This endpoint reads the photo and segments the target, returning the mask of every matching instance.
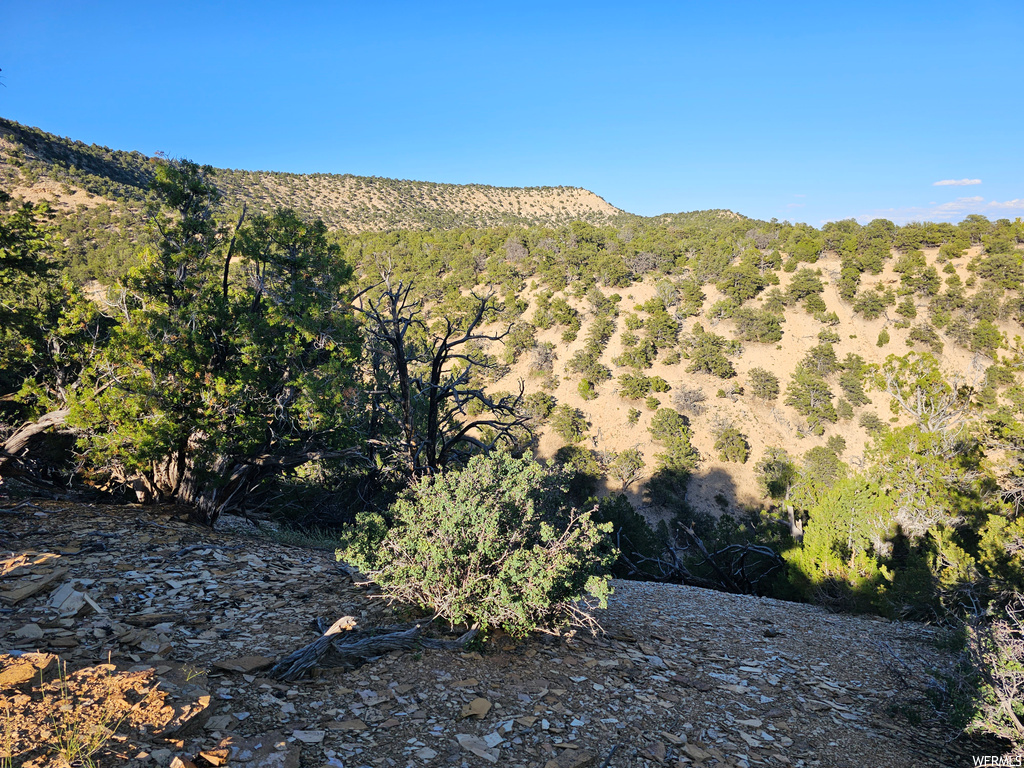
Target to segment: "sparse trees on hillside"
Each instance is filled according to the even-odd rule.
[[[794,372],[787,390],[785,403],[793,407],[806,418],[809,430],[814,434],[823,434],[826,423],[835,423],[839,418],[832,401],[833,395],[827,381],[819,374],[800,364]]]

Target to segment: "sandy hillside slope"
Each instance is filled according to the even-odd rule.
[[[840,362],[849,354],[859,355],[869,364],[882,364],[887,356],[930,351],[925,345],[908,343],[911,327],[928,323],[928,299],[914,296],[918,317],[907,327],[900,327],[902,318],[890,307],[876,319],[868,321],[839,296],[836,286],[840,270],[839,256],[826,252],[815,264],[803,265],[821,272],[826,308],[840,318],[837,325],[825,326],[798,305],[785,308],[782,339],[777,343],[743,342],[741,352],[730,359],[738,375],[726,380],[709,374],[686,372],[687,359],[667,366],[664,353],[643,374],[665,378],[672,390],[656,395],[661,407],[673,407],[675,394],[682,388],[697,389],[705,396],[703,413],[688,413],[693,444],[702,457],[700,466],[689,484],[688,501],[695,510],[714,515],[767,504],[754,469],[769,448],[782,448],[797,458],[837,434],[847,442],[841,458],[855,469],[865,466],[871,435],[859,422],[867,414],[874,414],[883,422],[897,427],[911,423],[907,415],[890,411],[890,397],[878,388],[868,389],[869,404],[856,407],[853,418],[829,425],[819,437],[805,430],[806,419],[784,401],[796,365],[820,340],[821,331],[833,331],[840,339],[832,345]],[[536,332],[537,343],[550,342],[557,348],[554,369],[558,385],[549,391],[558,401],[580,410],[589,422],[588,438],[580,445],[598,451],[616,452],[637,447],[643,454],[647,470],[625,490],[635,506],[644,506],[643,485],[654,471],[661,447],[652,440],[648,429],[654,412],[640,402],[620,397],[618,377],[631,370],[612,362],[623,351],[624,316],[632,312],[646,316],[636,308],[656,295],[657,277],[649,277],[624,289],[600,288],[606,294],[620,294],[618,326],[600,360],[612,370],[612,380],[597,385],[598,398],[586,402],[578,392],[579,375],[565,371],[565,363],[584,346],[593,314],[587,301],[559,292],[583,317],[577,340],[567,343],[561,340],[562,326]],[[993,358],[959,346],[944,329],[937,331],[944,347],[937,357],[942,371],[980,389]],[[702,314],[682,321],[679,334],[684,337],[699,323],[707,330],[729,339],[737,338],[733,319],[709,319],[709,309],[724,296],[708,283]],[[751,446],[749,459],[743,464],[721,460],[714,446],[716,431],[724,425],[737,427]],[[521,379],[527,392],[540,391],[542,378],[532,374],[530,354],[525,354],[491,390],[515,392]],[[751,395],[748,375],[753,368],[767,369],[778,377],[781,389],[779,398],[769,402]],[[860,288],[898,287],[900,275],[892,269],[899,255],[895,251],[879,275],[864,274]],[[549,426],[540,426],[537,456],[551,459],[564,442]],[[964,283],[972,279],[967,266],[981,251],[977,245],[949,263]],[[996,321],[1006,340],[1021,336],[1021,326],[1009,318]],[[533,317],[538,289],[521,294],[531,305],[522,317]],[[842,396],[837,373],[827,377],[836,400]],[[606,479],[601,489],[604,493],[620,491],[618,481]],[[780,289],[786,291],[793,274],[780,271]],[[743,306],[759,308],[764,304],[764,293]],[[924,250],[929,264],[936,264],[937,249]],[[632,408],[641,411],[638,420],[631,424],[627,417]],[[883,328],[891,339],[882,347],[877,343]],[[938,264],[943,279],[951,275]],[[981,288],[967,290],[969,297]]]

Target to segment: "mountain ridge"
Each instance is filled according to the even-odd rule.
[[[402,229],[443,229],[505,225],[557,225],[580,219],[597,225],[627,214],[588,189],[567,186],[499,187],[483,184],[458,184],[326,173],[298,174],[271,171],[218,168],[214,179],[223,194],[222,207],[227,213],[247,205],[252,211],[267,212],[281,206],[293,208],[302,215],[322,218],[329,228],[351,232]],[[0,117],[0,180],[24,199],[46,199],[59,204],[62,192],[74,204],[89,204],[89,195],[139,202],[145,201],[157,157],[73,140]]]

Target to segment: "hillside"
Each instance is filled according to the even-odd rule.
[[[651,394],[661,406],[673,406],[679,391],[700,392],[700,405],[687,412],[701,464],[690,480],[688,500],[695,510],[715,515],[761,506],[767,502],[754,469],[769,448],[781,448],[798,457],[814,447],[825,447],[830,436],[839,435],[847,442],[841,458],[852,466],[864,466],[872,433],[863,420],[871,413],[884,425],[908,425],[912,420],[906,412],[892,413],[889,396],[865,381],[869,403],[857,404],[852,415],[827,426],[820,436],[806,429],[806,418],[784,400],[797,363],[821,343],[821,332],[837,334],[838,338],[831,346],[840,362],[851,354],[860,356],[868,366],[879,366],[888,356],[932,349],[910,335],[921,322],[910,323],[890,307],[875,319],[867,319],[839,296],[837,284],[842,264],[837,253],[824,253],[812,266],[823,276],[825,313],[836,313],[826,326],[800,306],[787,307],[781,317],[781,339],[769,342],[746,341],[731,360],[737,375],[724,379],[710,373],[687,371],[688,359],[662,353],[642,372],[649,377],[661,376],[671,387],[668,392]],[[611,370],[614,379],[595,385],[595,398],[586,401],[577,389],[580,375],[565,368],[573,355],[583,349],[596,315],[586,300],[566,294],[567,301],[579,312],[582,322],[577,340],[564,344],[560,325],[537,333],[537,343],[557,345],[552,371],[558,386],[549,390],[558,402],[580,410],[590,425],[585,447],[612,453],[638,447],[647,468],[625,489],[635,505],[645,506],[641,491],[655,469],[661,447],[652,440],[648,430],[655,411],[641,398],[624,398],[619,377],[634,369],[614,362],[624,352],[623,337],[630,334],[621,318],[599,360]],[[937,331],[938,360],[942,369],[979,391],[986,387],[986,372],[1000,355],[974,348],[945,329]],[[686,337],[698,323],[727,339],[741,339],[735,318],[715,316],[711,308],[726,297],[711,284],[703,287],[707,296],[696,313],[680,321],[679,336]],[[649,277],[615,292],[622,295],[621,312],[645,319],[650,315],[638,308],[657,296],[663,276]],[[514,391],[518,379],[525,380],[528,393],[542,391],[534,360],[527,354],[492,386],[495,391]],[[717,435],[727,427],[736,427],[749,443],[749,455],[744,463],[722,460],[714,446]],[[981,247],[971,247],[961,258],[937,264],[938,248],[925,248],[926,263],[968,282],[973,274],[967,266],[980,255]],[[770,400],[754,395],[749,377],[752,368],[772,372],[780,382],[781,396]],[[889,263],[876,275],[864,276],[862,290],[899,286],[900,274],[893,269],[900,254],[893,249]],[[566,441],[547,424],[541,428],[537,454],[551,460]],[[1015,317],[996,317],[995,325],[1006,340],[1018,339],[1024,330]],[[530,302],[526,318],[536,312],[536,292],[525,291],[520,297]],[[621,485],[611,477],[602,478],[603,492],[617,492]],[[839,399],[844,396],[838,385],[839,369],[826,377]],[[794,273],[780,272],[779,290],[787,292]],[[928,312],[928,302],[917,297],[914,310],[923,316]],[[965,294],[968,301],[983,291],[975,281]],[[764,294],[743,306],[762,309],[766,301]],[[884,329],[890,340],[880,347],[877,340]],[[641,411],[635,422],[628,419],[631,408]]]
[[[478,184],[461,185],[332,174],[303,174],[217,169],[216,182],[223,195],[223,211],[239,211],[245,202],[252,212],[269,212],[280,206],[293,208],[303,216],[320,218],[331,228],[350,232],[424,228],[484,227],[499,225],[559,225],[576,219],[601,223],[622,212],[588,190],[566,187],[501,188]],[[48,200],[68,209],[101,204],[104,199],[140,202],[146,198],[153,173],[152,159],[137,151],[121,151],[75,141],[0,119],[0,183],[25,200]]]
[[[27,768],[56,766],[51,751],[63,729],[101,721],[116,731],[98,753],[99,765],[277,768],[462,764],[583,768],[600,764],[615,750],[614,766],[686,765],[705,768],[803,765],[843,768],[889,765],[962,766],[979,747],[949,741],[952,734],[930,721],[923,693],[933,671],[946,671],[953,658],[937,649],[943,634],[922,625],[829,614],[819,608],[677,586],[618,582],[608,609],[598,614],[606,634],[516,641],[499,633],[474,652],[389,653],[353,670],[324,667],[311,678],[284,684],[265,675],[271,661],[317,637],[311,620],[354,616],[358,632],[397,620],[366,585],[354,584],[335,566],[333,554],[242,535],[253,528],[239,519],[228,522],[242,533],[213,532],[189,524],[174,511],[46,503],[7,514],[0,560],[0,593],[9,607],[0,616],[0,693],[7,701],[0,746]],[[72,616],[56,596],[74,593],[92,600]],[[67,665],[60,683],[53,656]]]
[[[211,527],[230,512],[271,516],[298,531],[323,529],[385,587],[391,562],[374,562],[398,537],[419,537],[429,507],[469,547],[504,553],[508,541],[529,531],[519,509],[544,509],[571,540],[574,514],[590,538],[573,562],[580,585],[599,567],[617,575],[780,598],[838,610],[961,626],[959,678],[942,705],[956,726],[1020,742],[1018,670],[1024,601],[1024,221],[969,216],[958,224],[838,221],[821,226],[751,219],[723,209],[646,218],[608,211],[589,222],[595,199],[580,190],[508,191],[328,177],[238,173],[81,145],[7,124],[2,182],[16,197],[0,196],[0,328],[0,470],[18,478],[0,489],[16,495],[71,486],[96,498],[178,503]],[[510,516],[500,544],[475,527],[499,507]],[[413,494],[460,492],[468,498],[395,502]],[[660,612],[686,593],[657,589]],[[252,215],[236,230],[242,199],[254,201]],[[774,739],[768,729],[742,741],[752,747]],[[19,637],[33,641],[45,627],[24,625]],[[461,544],[436,548],[441,559],[463,552]],[[697,634],[676,623],[662,637]],[[430,606],[448,599],[416,595],[411,601]],[[681,741],[675,722],[658,726]]]

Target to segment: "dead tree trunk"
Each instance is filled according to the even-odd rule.
[[[478,629],[472,629],[455,640],[447,641],[422,637],[423,624],[417,624],[409,628],[380,634],[358,633],[346,636],[343,631],[355,629],[355,619],[349,615],[338,620],[317,639],[303,647],[285,656],[268,670],[269,677],[286,681],[297,680],[319,664],[324,657],[329,656],[330,666],[351,668],[360,665],[369,659],[396,650],[411,650],[417,648],[448,649],[461,649],[478,634]]]
[[[63,425],[69,413],[69,409],[64,408],[49,412],[33,422],[28,422],[17,430],[5,441],[0,449],[0,470],[12,459],[17,459],[19,454],[26,449],[32,437],[55,427]]]

